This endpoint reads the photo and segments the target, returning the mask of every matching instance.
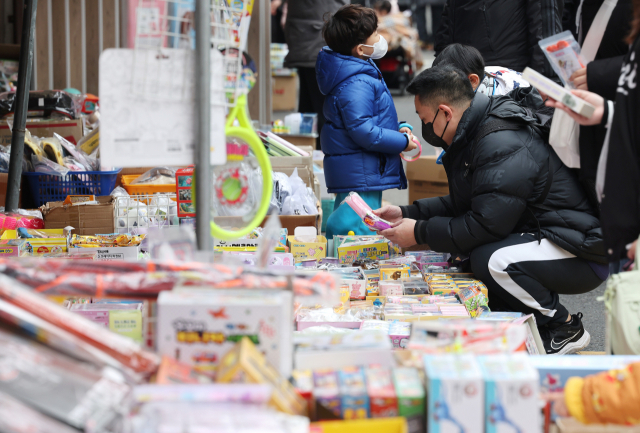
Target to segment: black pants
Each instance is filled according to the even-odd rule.
[[[488,287],[490,308],[500,311],[516,311],[528,314],[534,313],[538,326],[553,323],[564,323],[569,315],[568,310],[559,302],[559,294],[579,294],[588,292],[598,287],[603,282],[592,269],[586,260],[578,258],[546,239],[539,244],[534,234],[512,234],[502,241],[481,246],[471,253],[470,260],[472,269],[477,278],[483,281]]]
[[[325,118],[323,112],[323,108],[325,96],[320,92],[317,81],[315,68],[302,67],[298,67],[298,72],[300,84],[299,97],[299,106],[298,111],[301,113],[317,113],[318,117],[318,135],[320,135],[322,128],[325,122]],[[318,137],[316,145],[316,149],[320,149],[320,138]]]

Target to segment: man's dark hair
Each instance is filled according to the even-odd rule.
[[[378,25],[377,17],[373,9],[355,4],[350,4],[342,7],[324,23],[322,33],[323,37],[328,46],[334,51],[341,54],[350,56],[354,47],[365,42],[377,29]]]
[[[391,3],[387,0],[381,0],[383,1],[378,1],[375,3],[373,9],[382,12],[390,13],[392,8]]]
[[[443,103],[450,105],[457,106],[473,99],[475,94],[468,78],[461,70],[450,65],[444,65],[427,69],[418,75],[409,85],[406,90],[411,94],[418,96],[422,104],[429,105],[434,108]]]
[[[485,70],[485,64],[481,53],[475,47],[464,45],[457,43],[449,45],[435,58],[432,66],[437,66],[452,65],[459,69],[467,75],[476,74],[481,80],[484,78]]]

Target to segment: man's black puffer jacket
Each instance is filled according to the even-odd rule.
[[[415,236],[418,244],[427,244],[436,251],[467,254],[481,245],[500,241],[512,233],[537,233],[578,257],[600,263],[606,263],[600,224],[579,181],[572,171],[562,164],[553,150],[528,124],[535,122],[520,105],[508,96],[489,97],[478,93],[463,115],[453,141],[442,160],[448,177],[450,195],[443,197],[424,199],[402,208],[404,217],[418,220],[415,227]],[[517,130],[506,130],[490,133],[473,145],[475,136],[481,125],[496,118],[521,120],[524,125]],[[536,203],[545,190],[550,166],[555,167],[551,186],[543,203]]]

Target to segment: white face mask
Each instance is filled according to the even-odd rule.
[[[381,34],[379,41],[373,45],[369,45],[361,44],[361,46],[374,48],[373,54],[369,55],[363,53],[363,55],[371,58],[372,59],[379,59],[385,56],[387,52],[388,48],[388,44],[385,38]]]

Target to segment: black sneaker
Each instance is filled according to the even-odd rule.
[[[547,354],[552,355],[552,354],[563,355],[575,353],[583,349],[589,345],[590,341],[590,334],[585,330],[581,320],[583,316],[580,312],[572,316],[571,322],[566,323],[559,325],[549,325],[540,328],[540,332],[544,345]]]

